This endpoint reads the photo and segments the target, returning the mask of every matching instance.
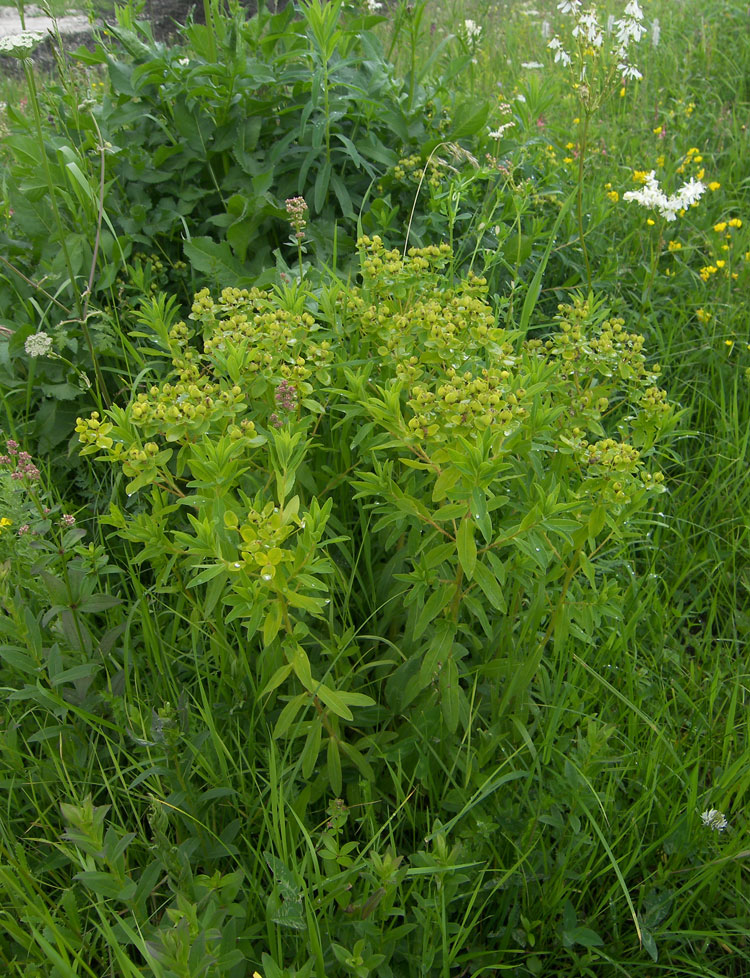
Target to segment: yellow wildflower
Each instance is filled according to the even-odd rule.
[[[634,182],[639,183],[645,184],[648,177],[647,171],[634,170],[632,178],[633,178]]]
[[[653,129],[653,133],[656,135],[660,135],[663,130],[663,126],[659,126]]]
[[[702,308],[696,309],[696,316],[699,321],[704,324],[709,322],[712,317],[711,313],[706,311]]]
[[[728,223],[730,227],[737,228],[742,228],[742,223],[741,219],[733,218]]]
[[[564,157],[563,160],[564,163],[569,164],[573,163],[573,158],[569,157]]]
[[[569,150],[570,150],[574,149],[575,145],[573,142],[567,142],[565,148]]]
[[[619,95],[620,98],[624,98],[626,93],[626,90],[624,86],[620,88]]]
[[[722,269],[724,268],[726,264],[725,260],[716,260],[715,264],[718,269]]]
[[[687,154],[688,156],[692,156],[700,153],[699,149],[695,147],[692,147],[688,149]]]
[[[673,252],[678,251],[682,249],[682,244],[677,241],[669,241],[668,246],[668,251]]]
[[[656,166],[659,168],[663,168],[665,164],[665,155],[661,155],[656,158]]]
[[[609,200],[615,203],[619,201],[619,194],[616,190],[612,190],[607,193]]]
[[[725,231],[727,227],[727,222],[720,222],[714,225],[713,230],[718,233],[721,233]]]
[[[7,527],[12,526],[12,521],[6,517],[0,518],[0,533]]]
[[[706,169],[702,168],[698,171],[697,176],[697,180],[701,180],[704,178],[705,174],[705,170]]]
[[[719,189],[720,189],[721,185],[718,181],[713,181],[708,184],[709,189],[713,192]]]
[[[731,351],[731,349],[734,345],[734,340],[728,339],[726,340],[725,341],[725,346],[727,346]]]
[[[649,218],[647,219],[647,223],[649,226],[653,226],[655,225],[655,221],[653,219]]]
[[[573,120],[573,124],[578,124],[580,123],[580,119],[579,117],[575,117]]]

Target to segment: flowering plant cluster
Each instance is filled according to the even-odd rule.
[[[29,58],[34,51],[45,39],[45,34],[38,31],[21,31],[21,32],[0,37],[0,55],[6,55],[21,59]]]
[[[724,831],[728,828],[728,821],[724,813],[714,808],[710,808],[701,814],[701,818],[703,825],[713,831],[720,833]]]
[[[41,331],[30,335],[26,339],[24,345],[25,352],[32,359],[45,356],[49,353],[52,348],[53,342],[52,338],[45,332]]]
[[[572,56],[568,51],[559,35],[555,34],[547,45],[554,55],[554,61],[568,67],[576,60],[581,81],[587,78],[587,65],[602,52],[605,46],[605,38],[611,38],[609,48],[618,74],[623,80],[640,79],[642,75],[631,59],[631,47],[642,39],[646,31],[643,11],[637,0],[629,0],[620,19],[610,17],[605,29],[599,21],[597,10],[593,5],[584,10],[581,0],[561,0],[557,7],[562,14],[570,15],[573,21],[570,37],[574,44]]]
[[[641,189],[623,193],[623,199],[627,201],[635,201],[645,208],[657,211],[661,217],[670,222],[676,220],[678,213],[683,212],[689,207],[698,203],[705,191],[705,185],[692,177],[674,194],[667,196],[660,187],[654,170],[645,174],[644,184]]]
[[[589,296],[561,308],[557,326],[543,338],[520,337],[491,309],[486,279],[471,274],[453,283],[448,273],[453,254],[447,244],[397,251],[376,236],[360,238],[361,283],[352,287],[336,281],[322,300],[300,286],[292,292],[226,289],[216,301],[205,290],[195,297],[191,318],[201,332],[160,320],[156,303],[142,314],[173,364],[163,383],[134,391],[128,403],[77,423],[83,452],[122,466],[137,504],[112,508],[108,519],[121,536],[139,546],[160,590],[201,595],[202,606],[225,608],[226,622],[241,621],[259,655],[256,681],[271,694],[289,697],[275,728],[278,736],[307,735],[305,769],[316,762],[322,730],[341,754],[328,770],[338,784],[337,762],[363,769],[367,747],[344,728],[370,699],[348,671],[324,679],[326,627],[338,585],[330,551],[372,517],[372,567],[390,566],[398,540],[398,580],[387,574],[382,600],[409,649],[410,700],[426,703],[436,687],[446,728],[455,733],[467,714],[468,671],[484,663],[490,649],[518,647],[522,656],[542,656],[539,634],[561,637],[618,604],[618,585],[606,575],[594,591],[587,576],[604,539],[619,533],[664,480],[651,458],[654,446],[671,428],[672,410],[643,352],[643,340]],[[317,710],[302,728],[292,722]],[[237,670],[256,667],[238,658]]]
[[[304,231],[307,222],[308,206],[303,197],[296,197],[287,199],[285,203],[287,213],[294,232],[296,241],[300,242],[304,237]]]

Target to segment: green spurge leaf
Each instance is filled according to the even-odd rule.
[[[474,537],[474,522],[470,516],[464,516],[458,530],[456,540],[458,557],[464,573],[469,580],[473,578],[477,560],[477,552],[476,543]]]

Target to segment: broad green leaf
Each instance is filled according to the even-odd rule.
[[[217,281],[219,285],[237,287],[239,283],[244,283],[247,276],[244,266],[236,260],[229,244],[225,241],[220,244],[207,237],[194,237],[190,241],[183,242],[183,249],[187,262],[197,270]]]
[[[327,761],[328,777],[331,789],[336,797],[341,794],[342,782],[341,761],[337,742],[334,737],[330,737],[327,749]]]
[[[264,645],[268,646],[276,637],[281,626],[283,619],[284,605],[280,598],[270,603],[263,625],[263,635]]]
[[[261,691],[259,695],[264,697],[277,688],[283,683],[292,671],[292,664],[285,664],[277,669],[266,685]]]
[[[474,536],[474,525],[473,521],[469,516],[465,516],[459,527],[456,540],[457,546],[458,558],[465,575],[470,581],[473,577],[477,559],[477,551]]]
[[[353,715],[351,711],[339,694],[322,683],[316,686],[315,692],[318,697],[330,710],[343,719],[349,721],[353,720]]]
[[[507,609],[507,603],[501,587],[492,571],[488,569],[482,561],[478,561],[475,567],[474,578],[484,594],[494,608],[502,613],[506,613]]]
[[[299,711],[309,700],[309,696],[307,692],[299,694],[287,703],[281,712],[274,728],[273,735],[274,739],[278,739],[286,735],[291,725],[294,721]]]
[[[297,645],[292,654],[291,664],[297,677],[308,692],[316,692],[316,684],[312,676],[310,663],[307,654],[301,646]]]
[[[422,610],[417,619],[414,629],[414,640],[419,639],[426,629],[430,622],[434,620],[448,603],[454,593],[454,587],[449,584],[444,584],[435,589],[426,602]]]
[[[442,619],[435,623],[435,631],[430,640],[420,668],[419,678],[423,689],[431,682],[435,674],[450,656],[457,628],[457,623]]]
[[[312,721],[300,757],[301,768],[304,779],[309,779],[311,776],[320,751],[322,736],[322,719],[317,715]]]
[[[454,733],[458,727],[459,715],[460,690],[457,664],[453,658],[449,658],[441,670],[439,683],[441,696],[441,709],[445,723],[450,732]]]

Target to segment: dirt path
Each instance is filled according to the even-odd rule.
[[[43,13],[40,8],[28,5],[25,9],[25,30],[44,34],[53,29],[53,21]],[[89,31],[90,27],[88,18],[84,13],[75,12],[57,19],[57,25],[62,35],[83,33]],[[8,7],[0,7],[0,37],[17,34],[22,30],[21,22],[17,9]]]

